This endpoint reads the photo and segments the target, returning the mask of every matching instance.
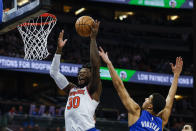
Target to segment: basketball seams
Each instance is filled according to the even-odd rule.
[[[82,23],[78,26],[80,27],[79,30],[80,33],[78,33],[82,36],[86,36],[85,32],[84,34],[84,30],[83,21],[84,17],[81,17],[81,19],[79,23]]]
[[[90,35],[91,30],[91,26],[94,21],[92,18],[93,17],[87,16],[83,16],[81,17],[76,21],[76,25],[75,25],[77,33],[82,36],[87,37]]]
[[[80,17],[77,21],[76,25],[76,29],[77,33],[81,35],[80,23],[82,18]]]
[[[85,30],[84,26],[81,26],[81,32],[83,32],[84,34]],[[83,20],[85,17],[80,18],[82,19],[81,21],[82,25],[84,23]],[[85,33],[85,35],[86,35],[86,34]]]
[[[83,24],[86,26],[87,25],[89,28],[89,30],[87,30],[88,35],[89,34],[91,30],[91,28],[89,24]],[[91,18],[93,17],[89,17],[89,19],[88,19],[83,23],[88,23],[88,21],[95,21]],[[88,17],[87,15],[86,17]],[[85,18],[85,17],[84,16],[84,18]]]
[[[90,29],[88,29],[86,27],[87,24],[85,24],[83,25],[83,29],[85,29],[85,30],[83,30],[85,33],[86,36],[89,36],[90,33],[90,31],[89,31]],[[83,19],[86,18],[87,20],[86,21],[83,21],[83,23],[87,23],[88,20],[92,20],[87,17],[84,17]],[[87,18],[88,18],[88,19]]]

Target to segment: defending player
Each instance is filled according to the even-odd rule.
[[[163,96],[158,93],[155,93],[146,98],[145,101],[142,106],[142,110],[140,107],[129,95],[122,81],[117,74],[111,62],[108,57],[107,52],[105,54],[104,49],[100,48],[99,54],[107,65],[109,69],[110,75],[111,75],[113,84],[119,95],[121,100],[128,112],[128,124],[130,131],[162,131],[164,126],[167,124],[169,117],[170,116],[173,103],[175,94],[176,94],[177,88],[178,79],[182,70],[183,62],[182,58],[177,56],[176,61],[176,65],[171,64],[171,66],[174,76],[172,84],[170,88],[169,93],[166,99],[166,101]]]
[[[99,99],[102,91],[102,86],[100,78],[99,69],[100,71],[100,58],[98,53],[98,49],[96,43],[96,37],[97,35],[100,22],[96,21],[95,22],[92,27],[91,35],[90,36],[91,40],[90,45],[90,59],[91,67],[88,65],[83,66],[78,75],[78,86],[75,85],[67,80],[65,76],[64,76],[59,72],[60,60],[62,49],[66,43],[67,39],[66,38],[63,42],[63,37],[64,31],[61,32],[58,39],[58,44],[55,56],[54,56],[51,67],[50,72],[51,77],[53,78],[60,89],[65,91],[69,95],[65,110],[65,126],[67,131],[95,131],[95,124],[94,117],[93,117],[96,109],[99,103]]]

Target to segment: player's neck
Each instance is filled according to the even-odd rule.
[[[146,111],[147,111],[151,114],[155,116],[158,116],[150,109],[146,109]]]
[[[77,86],[80,88],[84,88],[86,85],[86,84],[82,84]]]

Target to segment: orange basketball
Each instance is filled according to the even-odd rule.
[[[89,37],[91,32],[91,27],[94,22],[93,18],[89,16],[82,16],[78,18],[75,24],[76,31],[80,36],[85,37]]]

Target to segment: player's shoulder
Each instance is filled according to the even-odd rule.
[[[75,88],[77,88],[77,85],[71,82],[69,84],[70,89]]]
[[[70,94],[68,93],[73,89],[77,87],[76,85],[70,82],[69,83],[66,87],[67,88],[62,89],[64,90],[66,94]]]
[[[162,110],[156,115],[162,119],[165,119],[163,118],[164,112],[166,112],[166,109],[164,109]]]

